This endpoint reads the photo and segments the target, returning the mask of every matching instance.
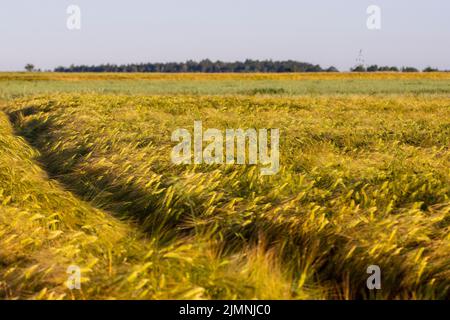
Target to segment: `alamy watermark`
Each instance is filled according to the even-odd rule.
[[[68,15],[66,22],[66,25],[69,30],[80,30],[81,28],[81,10],[79,6],[77,5],[71,5],[67,7],[66,12]]]
[[[380,30],[381,28],[381,8],[377,5],[371,5],[367,8],[366,13],[369,15],[366,22],[366,25],[369,30]]]
[[[377,265],[369,265],[367,269],[367,274],[371,274],[366,281],[367,287],[370,290],[375,290],[373,289],[380,290],[381,288],[381,270],[379,266]]]
[[[268,137],[268,129],[232,129],[221,130],[212,128],[204,130],[202,125],[202,121],[194,121],[194,128],[193,137],[187,129],[180,128],[173,131],[171,138],[175,142],[180,142],[172,149],[171,158],[173,163],[178,165],[183,164],[226,164],[230,165],[235,164],[242,165],[246,164],[253,165],[259,164],[266,167],[261,167],[261,175],[274,175],[278,172],[280,167],[279,146],[279,129],[270,129],[270,144]],[[203,142],[210,143],[203,149]]]
[[[66,283],[67,288],[71,290],[80,290],[81,288],[81,268],[75,265],[71,265],[67,268],[66,273],[69,274]]]

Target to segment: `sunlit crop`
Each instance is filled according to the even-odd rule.
[[[86,93],[52,93],[4,101],[0,122],[0,298],[72,299],[95,298],[158,299],[162,298],[235,299],[297,299],[412,298],[443,299],[450,295],[450,99],[444,95],[309,95],[293,96],[264,94],[260,95],[141,95]],[[197,119],[209,128],[280,128],[280,171],[274,176],[261,176],[257,165],[174,165],[171,161],[171,133],[178,128],[191,128]],[[78,265],[83,269],[82,289],[69,291],[64,285],[68,265]],[[368,265],[379,265],[382,271],[382,291],[369,291],[366,286]],[[216,77],[263,77],[267,75],[222,75]],[[291,80],[300,80],[304,75],[280,75]],[[319,79],[341,75],[310,75]],[[180,77],[214,77],[202,75],[181,75]]]

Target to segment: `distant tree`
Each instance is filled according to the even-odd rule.
[[[429,66],[427,67],[422,71],[425,72],[437,72],[440,71],[436,68],[433,68]]]
[[[383,72],[388,72],[390,71],[390,67],[388,66],[380,66],[378,70],[378,71]]]
[[[315,66],[310,66],[306,68],[305,72],[320,72],[324,70],[319,66],[321,65],[313,65]],[[298,70],[294,71],[297,72],[298,72]]]
[[[332,66],[331,66],[325,70],[327,71],[325,72],[339,72],[339,71],[336,67]]]
[[[419,72],[419,70],[413,67],[402,67],[401,71],[404,72]]]
[[[34,65],[29,63],[30,64],[26,64],[25,66],[25,70],[28,72],[30,72],[34,71],[35,66]]]
[[[393,66],[380,66],[377,71],[382,72],[399,72],[399,69],[397,67]]]
[[[351,69],[352,72],[366,72],[366,67],[365,69],[364,65],[360,65],[362,64],[358,65]]]
[[[393,66],[394,67],[389,67],[389,71],[392,72],[399,72],[399,69],[397,67]]]
[[[372,65],[367,68],[367,72],[377,72],[379,70],[378,65]]]

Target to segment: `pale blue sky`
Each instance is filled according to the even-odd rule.
[[[0,0],[0,71],[21,70],[28,61],[43,69],[53,68],[59,65],[84,64],[183,61],[189,59],[197,60],[207,58],[227,61],[242,60],[247,58],[280,60],[291,59],[320,64],[324,67],[334,65],[344,71],[354,65],[361,48],[367,64],[408,65],[422,68],[428,65],[450,70],[450,0],[304,0],[145,0],[110,1],[104,0]],[[366,9],[372,3],[382,8],[382,29],[378,31],[368,30],[366,26]],[[81,31],[71,31],[66,28],[67,8],[71,3],[81,7]]]

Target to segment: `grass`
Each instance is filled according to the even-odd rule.
[[[450,101],[446,85],[448,74],[404,75],[300,75],[114,75],[112,80],[105,80],[105,75],[4,74],[0,76],[2,104],[0,118],[0,297],[42,299],[159,299],[163,298],[238,299],[447,299],[450,292]],[[202,120],[205,128],[281,128],[281,171],[275,176],[261,177],[257,166],[175,166],[170,162],[171,132],[180,127],[192,130],[194,120]],[[380,265],[382,272],[382,291],[371,291],[366,288],[367,265]],[[65,286],[68,265],[79,265],[83,272],[82,290],[68,290]],[[318,90],[303,95],[304,81],[317,82]],[[26,83],[24,92],[17,90]]]
[[[409,73],[403,74],[381,73],[353,74],[344,73],[276,74],[54,74],[2,73],[0,77],[0,99],[10,99],[39,94],[66,93],[83,93],[149,95],[183,94],[194,95],[267,95],[276,94],[285,96],[346,95],[384,95],[388,94],[409,95],[422,95],[426,94],[435,95],[450,94],[450,73]]]
[[[27,145],[24,140],[15,136],[6,116],[2,115],[0,119],[0,165],[1,179],[0,200],[2,204],[0,219],[0,256],[2,261],[0,271],[0,297],[8,299],[114,299],[151,299],[234,298],[238,297],[261,298],[290,297],[287,283],[273,256],[262,247],[245,250],[240,254],[216,261],[220,246],[211,240],[185,236],[164,245],[160,244],[157,238],[144,235],[134,224],[124,222],[80,199],[46,174],[43,170],[36,165],[39,154]],[[71,264],[82,267],[82,290],[69,291],[65,285],[68,275],[66,271]],[[267,286],[275,286],[279,290],[285,285],[286,292],[274,291],[266,292]],[[264,280],[266,272],[271,272],[275,276]],[[239,287],[233,282],[239,279]]]

